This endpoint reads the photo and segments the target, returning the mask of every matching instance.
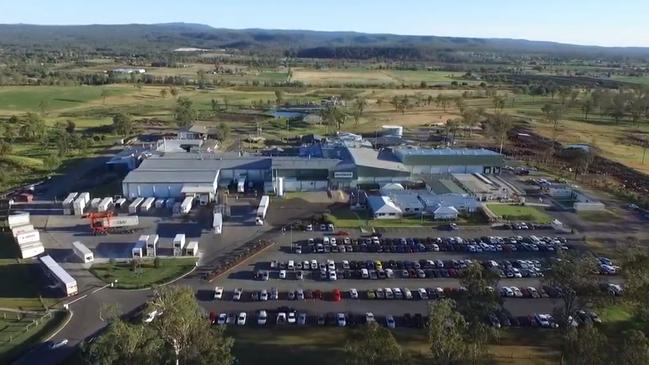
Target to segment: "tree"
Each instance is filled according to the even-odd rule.
[[[434,364],[446,365],[455,363],[463,359],[465,354],[465,350],[464,335],[467,324],[464,318],[455,308],[455,302],[450,299],[443,299],[429,305],[428,333],[428,340]]]
[[[632,306],[638,316],[645,322],[649,322],[649,298],[647,294],[649,291],[649,250],[645,249],[633,249],[628,251],[622,266],[622,275],[625,281],[625,302]]]
[[[624,118],[626,114],[628,101],[626,93],[621,91],[613,95],[611,99],[611,103],[607,106],[607,114],[613,118],[618,123]]]
[[[606,336],[599,332],[597,328],[591,325],[587,325],[577,328],[571,328],[565,337],[563,344],[562,355],[562,364],[571,365],[600,365],[611,364],[607,359],[608,349]]]
[[[222,142],[226,140],[229,136],[230,132],[230,127],[227,123],[221,122],[217,127],[217,139]]]
[[[190,125],[194,121],[196,117],[196,112],[193,108],[193,103],[189,98],[185,97],[179,97],[177,100],[177,104],[174,113],[174,117],[179,128],[186,127]]]
[[[578,148],[572,149],[567,152],[565,152],[571,164],[574,171],[574,178],[577,179],[578,175],[588,173],[589,168],[593,161],[595,156],[593,152],[594,146],[588,146],[585,148]]]
[[[160,90],[160,95],[163,99],[167,97],[168,92],[166,88],[164,88]]]
[[[563,107],[555,104],[547,103],[541,109],[547,121],[551,122],[553,125],[553,147],[556,143],[556,137],[558,132],[559,124],[563,114]]]
[[[555,258],[542,279],[543,284],[556,288],[562,296],[561,306],[555,311],[554,315],[560,327],[565,331],[570,328],[570,322],[569,317],[574,317],[577,310],[581,309],[588,300],[596,297],[600,292],[597,284],[597,280],[592,273],[597,271],[597,266],[593,256],[581,255],[574,253],[565,253],[560,250],[556,259]]]
[[[117,319],[109,324],[107,330],[91,344],[82,344],[81,349],[83,358],[89,363],[99,365],[122,364],[141,364],[145,365],[156,364],[160,358],[160,354],[158,351],[162,346],[162,342],[152,330],[150,326],[130,324],[120,319]]]
[[[169,92],[174,98],[178,96],[179,94],[179,90],[175,87],[170,87],[169,90]]]
[[[588,117],[591,112],[592,112],[593,108],[593,102],[591,98],[587,99],[582,102],[581,109],[584,114],[584,118],[587,122],[588,121]]]
[[[504,96],[496,95],[492,97],[492,102],[494,106],[494,110],[496,111],[500,110],[501,111],[503,110],[505,106],[506,100]]]
[[[345,347],[345,357],[349,365],[397,365],[402,363],[402,350],[390,330],[379,325],[375,322],[371,322],[357,329],[350,335]]]
[[[132,120],[130,116],[124,113],[119,113],[114,115],[112,120],[113,124],[113,129],[116,134],[123,136],[128,136],[132,132],[133,126]]]
[[[276,90],[275,93],[276,103],[277,105],[281,105],[283,102],[284,98],[284,94],[282,90]]]
[[[472,132],[472,128],[476,126],[480,120],[480,116],[477,111],[473,109],[466,108],[462,111],[461,116],[462,123],[465,127],[469,128],[469,134],[470,136]]]
[[[65,131],[69,134],[73,134],[76,128],[76,124],[75,122],[71,120],[67,120],[66,123],[65,127]]]
[[[633,329],[635,330],[630,330],[624,333],[624,341],[620,352],[620,356],[619,360],[621,364],[630,365],[642,365],[649,364],[649,339],[647,339],[643,332]]]
[[[53,171],[55,170],[60,166],[61,162],[61,161],[57,156],[53,155],[47,155],[43,160],[43,165],[47,171]]]
[[[326,125],[331,126],[339,130],[344,123],[348,116],[343,110],[335,106],[330,106],[320,111],[320,115],[322,119]]]
[[[33,141],[37,140],[43,137],[45,133],[46,128],[45,123],[41,117],[38,114],[30,112],[22,119],[23,123],[20,129],[20,134],[22,138]]]
[[[499,152],[502,153],[505,141],[508,133],[513,127],[513,123],[511,118],[509,115],[501,113],[496,113],[488,117],[486,127],[487,133],[497,140],[499,142],[500,146]]]

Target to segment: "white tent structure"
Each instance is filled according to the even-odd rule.
[[[439,207],[433,211],[434,219],[437,220],[453,220],[457,219],[459,213],[457,209],[451,206],[441,206]]]

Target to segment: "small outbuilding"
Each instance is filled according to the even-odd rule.
[[[436,220],[453,220],[457,219],[459,213],[457,209],[451,206],[441,206],[439,207],[433,211],[435,221]]]

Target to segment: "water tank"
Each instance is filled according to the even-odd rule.
[[[402,137],[403,135],[403,127],[398,125],[384,125],[382,126],[383,134],[386,136],[391,136]]]

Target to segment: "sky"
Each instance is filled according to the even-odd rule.
[[[180,22],[197,23],[223,28],[307,29],[314,30],[468,37],[509,38],[552,41],[577,44],[609,46],[649,46],[649,0],[545,0],[541,1],[519,0],[358,0],[180,0],[103,0],[0,0],[0,23],[61,24],[107,24]]]

